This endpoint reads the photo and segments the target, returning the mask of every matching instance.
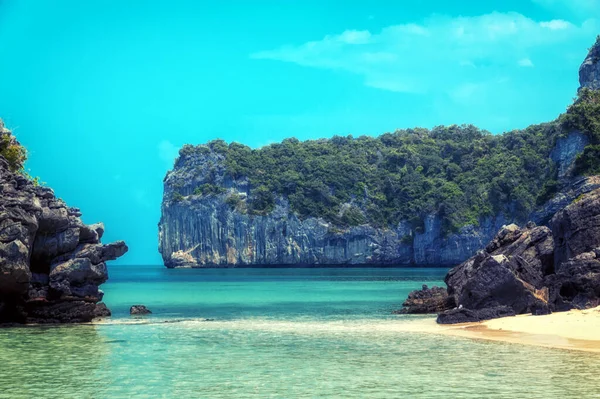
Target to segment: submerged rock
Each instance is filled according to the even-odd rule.
[[[132,305],[130,309],[130,315],[145,315],[153,313],[145,306],[143,305]]]
[[[106,262],[122,256],[128,249],[125,243],[121,241],[107,245],[100,243],[104,229],[103,224],[86,225],[81,221],[79,209],[69,207],[48,188],[38,186],[18,172],[12,171],[7,160],[0,155],[0,323],[15,322],[51,323],[56,322],[87,322],[94,318],[107,316],[111,313],[101,301],[103,294],[98,287],[108,279]],[[0,122],[0,136],[11,135]]]

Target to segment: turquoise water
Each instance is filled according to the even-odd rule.
[[[390,311],[399,307],[408,292],[424,283],[440,285],[445,269],[261,269],[171,270],[159,268],[129,268],[112,266],[110,283],[105,284],[106,301],[115,314],[106,324],[50,327],[0,328],[0,398],[399,398],[568,398],[597,397],[600,390],[600,355],[407,332],[398,327],[420,318],[413,316],[393,316]],[[129,305],[143,303],[155,312],[151,317],[131,318],[128,314]]]

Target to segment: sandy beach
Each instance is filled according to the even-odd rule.
[[[600,307],[591,309],[562,312],[541,316],[521,315],[482,322],[447,326],[443,325],[424,325],[424,331],[433,333],[477,339],[481,339],[555,348],[594,352],[600,353]]]

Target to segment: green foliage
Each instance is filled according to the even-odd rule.
[[[554,178],[555,172],[548,156],[560,130],[552,123],[496,136],[471,126],[436,127],[431,131],[419,128],[388,133],[376,138],[364,136],[357,138],[336,136],[329,140],[301,141],[290,139],[255,150],[239,144],[231,144],[225,155],[225,165],[228,172],[234,179],[246,175],[254,188],[251,193],[250,213],[263,214],[273,207],[273,195],[282,195],[287,197],[293,210],[301,217],[319,216],[336,224],[351,226],[367,222],[380,226],[389,226],[408,219],[417,233],[424,230],[424,215],[437,211],[442,215],[444,231],[452,232],[467,224],[477,224],[480,217],[514,209],[523,216],[533,208],[545,182]],[[340,210],[349,202],[356,204],[340,215]]]
[[[350,226],[356,226],[361,225],[366,223],[366,219],[361,210],[355,206],[351,206],[343,212],[343,214],[341,218],[341,222],[345,225]]]
[[[222,194],[226,192],[226,189],[220,186],[208,183],[205,183],[195,189],[193,193],[195,195],[204,196],[213,195],[217,195]]]
[[[9,169],[13,172],[19,172],[24,173],[24,164],[27,158],[27,153],[24,147],[20,145],[14,140],[10,134],[0,132],[0,155],[4,157],[8,161]],[[3,127],[3,126],[0,122],[0,126]]]
[[[553,197],[559,189],[559,181],[552,179],[545,182],[543,187],[537,199],[537,205],[542,205]]]
[[[275,208],[275,203],[273,194],[269,188],[263,185],[253,189],[252,194],[252,198],[249,204],[249,213],[255,215],[265,215],[271,212]]]
[[[292,138],[256,150],[234,142],[228,146],[220,139],[207,144],[211,150],[223,156],[226,173],[234,179],[245,177],[253,188],[247,202],[249,214],[262,215],[272,212],[278,195],[287,198],[293,211],[300,217],[322,217],[337,226],[352,226],[367,223],[381,227],[395,226],[400,221],[409,221],[415,233],[424,231],[426,214],[437,213],[442,217],[442,227],[445,233],[455,232],[465,225],[477,225],[482,217],[504,213],[523,221],[535,207],[551,198],[558,188],[556,168],[549,155],[559,137],[575,130],[585,133],[594,146],[600,144],[600,99],[598,91],[582,90],[580,96],[562,117],[554,122],[531,126],[523,130],[494,135],[470,125],[400,130],[377,137],[334,136],[330,139],[302,141]],[[580,173],[600,173],[597,147],[589,147],[578,161]],[[231,206],[235,206],[236,199],[230,198]]]
[[[172,202],[180,202],[184,200],[185,198],[182,194],[178,192],[174,192],[172,196]]]
[[[563,126],[567,129],[574,129],[584,132],[590,140],[590,143],[578,157],[575,164],[575,173],[585,175],[600,174],[600,91],[585,88],[580,91],[578,99],[569,108],[568,113],[561,118]]]
[[[233,210],[237,210],[238,212],[245,213],[247,210],[245,204],[240,195],[236,193],[232,193],[227,197],[225,201],[228,206]]]
[[[577,130],[585,133],[590,139],[593,144],[600,144],[600,90],[591,90],[587,87],[580,90],[578,98],[575,101],[569,108],[567,113],[561,117],[562,126],[568,131],[573,130]]]
[[[575,165],[575,169],[576,173],[580,174],[591,175],[595,175],[600,174],[600,145],[588,145],[584,150],[584,152],[577,157]]]

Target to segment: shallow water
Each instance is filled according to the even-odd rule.
[[[421,317],[391,315],[409,291],[423,284],[440,284],[445,269],[267,269],[169,270],[157,268],[127,268],[112,266],[110,283],[105,286],[106,301],[115,316],[104,324],[94,325],[0,329],[0,398],[118,398],[125,397],[170,398],[515,398],[523,397],[564,398],[598,397],[600,390],[600,358],[597,354],[574,352],[401,331],[398,326],[412,323]],[[127,315],[128,306],[142,302],[155,312],[151,317],[133,319]]]

